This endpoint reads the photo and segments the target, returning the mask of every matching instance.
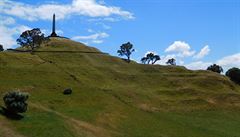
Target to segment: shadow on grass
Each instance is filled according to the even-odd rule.
[[[7,110],[7,109],[2,106],[0,106],[0,114],[4,116],[9,119],[14,120],[20,120],[24,117],[22,115],[11,112]]]

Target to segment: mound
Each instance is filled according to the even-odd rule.
[[[33,53],[6,52],[0,53],[0,93],[2,97],[5,92],[17,89],[30,93],[30,107],[28,112],[24,114],[25,118],[20,121],[11,121],[0,115],[0,122],[4,122],[4,128],[0,128],[0,133],[7,133],[1,129],[8,129],[19,136],[34,137],[76,137],[80,136],[87,137],[157,137],[165,136],[174,137],[214,137],[239,136],[240,120],[240,87],[232,82],[227,77],[208,71],[192,71],[180,66],[143,65],[132,62],[128,63],[119,58],[104,54],[97,49],[89,47],[83,44],[66,39],[60,38],[51,38],[51,40]],[[74,90],[73,94],[69,96],[64,96],[61,91],[70,87]]]

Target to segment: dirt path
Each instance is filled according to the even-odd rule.
[[[0,116],[0,136],[3,137],[26,137],[22,135],[21,135],[12,129],[9,127],[11,127],[9,123]]]
[[[39,104],[30,103],[29,105],[36,108],[41,109],[48,112],[54,113],[59,116],[65,119],[68,125],[73,127],[73,131],[79,135],[79,136],[94,137],[111,137],[111,134],[119,134],[113,131],[110,131],[105,129],[89,123],[75,119],[58,112],[51,109],[45,107]]]

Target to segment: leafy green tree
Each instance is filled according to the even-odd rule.
[[[147,57],[143,57],[141,60],[142,63],[145,64],[147,63],[148,59]]]
[[[173,57],[172,59],[167,59],[169,60],[165,63],[173,66],[176,66],[176,61]]]
[[[28,98],[28,94],[27,94],[20,92],[12,91],[14,92],[10,92],[6,94],[3,98],[3,100],[5,104],[7,111],[14,114],[21,113],[23,113],[27,111],[27,108],[28,104],[26,102]]]
[[[155,55],[155,54],[151,52],[152,53],[148,53],[145,58],[144,56],[141,60],[142,63],[145,64],[151,64],[149,63],[154,64],[161,59],[159,55]]]
[[[32,51],[36,48],[40,46],[40,45],[44,40],[44,35],[39,28],[33,28],[35,29],[24,31],[26,32],[23,32],[17,40],[17,43],[23,47],[31,48]]]
[[[118,56],[126,56],[127,57],[127,61],[130,62],[130,58],[131,54],[136,50],[133,49],[133,45],[129,42],[128,42],[124,44],[123,43],[120,47],[120,48],[121,49],[116,52],[120,55]]]
[[[230,69],[226,72],[226,76],[227,76],[233,81],[238,84],[240,84],[240,69],[238,68],[234,68],[236,67]]]
[[[0,44],[0,52],[3,51],[4,51],[3,45]]]
[[[206,69],[217,73],[222,73],[223,72],[223,68],[220,66],[216,64],[214,64],[210,66]]]

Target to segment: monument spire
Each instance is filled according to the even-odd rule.
[[[55,14],[53,14],[53,18],[52,27],[52,32],[50,36],[53,37],[57,37],[57,35],[55,31],[55,26],[56,28],[55,23]]]

